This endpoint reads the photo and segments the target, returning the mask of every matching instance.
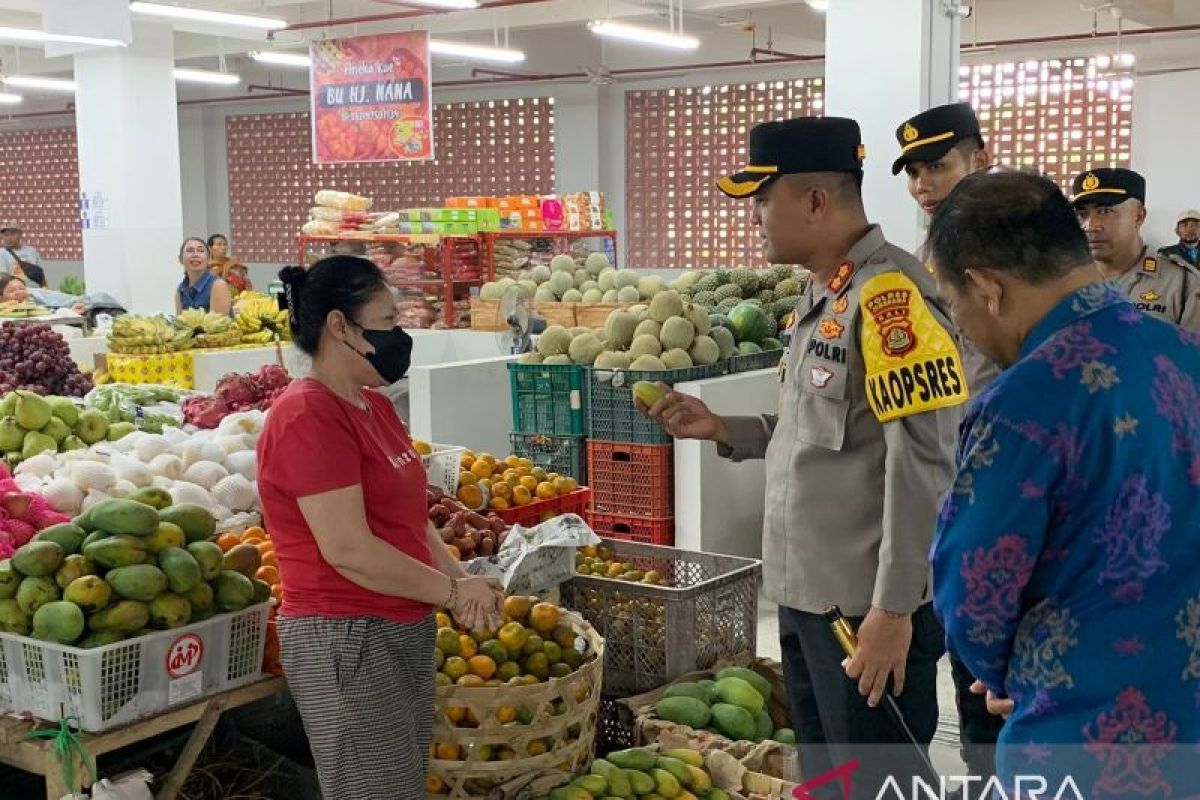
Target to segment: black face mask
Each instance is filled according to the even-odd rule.
[[[373,367],[389,384],[394,383],[404,377],[409,369],[413,344],[411,336],[398,326],[388,330],[367,329],[353,322],[362,332],[363,337],[375,350],[371,353],[364,353],[346,341],[349,347],[369,362]]]

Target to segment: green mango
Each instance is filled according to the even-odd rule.
[[[88,535],[83,529],[72,523],[61,523],[45,528],[34,537],[34,541],[52,541],[58,543],[66,556],[79,553],[83,541]]]
[[[65,556],[64,548],[55,541],[40,541],[36,539],[24,545],[15,552],[11,559],[12,567],[24,576],[41,577],[52,576],[62,563]]]

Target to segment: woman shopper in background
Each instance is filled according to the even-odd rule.
[[[395,325],[396,311],[390,290],[376,265],[357,257],[334,255],[308,268],[288,267],[281,271],[296,345],[312,358],[311,376],[295,381],[273,405],[258,447],[260,489],[266,521],[277,549],[284,592],[278,623],[282,663],[305,725],[325,800],[369,800],[422,797],[431,740],[434,691],[434,606],[443,606],[468,628],[497,628],[500,618],[498,583],[490,579],[466,576],[427,520],[425,468],[391,402],[375,389],[398,381],[408,369],[412,339]]]
[[[234,293],[252,290],[253,286],[249,278],[248,271],[244,265],[229,255],[229,244],[226,236],[218,233],[210,235],[207,241],[209,252],[209,268],[215,276],[227,282]]]
[[[180,248],[179,261],[185,271],[184,279],[177,288],[175,300],[176,315],[187,309],[196,308],[221,314],[229,314],[231,310],[231,300],[229,284],[212,274],[209,269],[209,251],[205,240],[193,237],[184,240]]]

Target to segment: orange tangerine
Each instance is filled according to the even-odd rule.
[[[497,667],[494,661],[490,657],[482,655],[477,655],[468,659],[468,663],[471,674],[475,675],[485,680],[489,680],[496,672]]]
[[[280,582],[280,576],[276,567],[265,566],[256,571],[255,578],[271,585],[274,585]]]
[[[524,623],[526,620],[533,606],[533,600],[526,596],[516,595],[510,595],[505,597],[502,603],[502,612],[516,622]],[[507,643],[502,642],[507,647]]]
[[[475,461],[470,470],[473,473],[479,478],[488,478],[492,477],[494,470],[493,466],[488,462],[481,459],[476,461]]]
[[[513,489],[513,502],[518,506],[528,505],[532,500],[532,496],[530,490],[524,486],[518,486]]]
[[[496,710],[496,718],[500,723],[505,724],[512,722],[516,719],[517,712],[515,707],[511,706],[502,706]]]
[[[558,494],[562,495],[570,493],[578,489],[578,483],[574,478],[566,477],[560,477],[554,480],[554,487]]]
[[[469,470],[476,459],[475,455],[470,451],[465,451],[460,456],[459,463],[461,468],[465,470]]]
[[[509,455],[504,460],[505,465],[512,468],[519,468],[521,465],[522,459],[515,455]]]
[[[443,673],[453,680],[457,680],[467,674],[469,668],[466,660],[458,656],[451,656],[446,659],[442,669]]]
[[[444,611],[438,611],[435,615],[436,624],[438,628],[453,628],[453,621],[450,615]]]
[[[217,540],[217,544],[223,552],[227,552],[239,544],[241,544],[241,538],[237,533],[227,532],[219,536]]]
[[[479,482],[479,478],[474,472],[467,470],[462,470],[459,474],[459,481],[460,485],[473,485]]]
[[[460,655],[468,660],[477,655],[478,650],[476,641],[469,635],[463,634],[459,636],[460,648]]]
[[[460,748],[456,745],[448,743],[437,743],[435,747],[434,757],[441,760],[446,760],[457,761],[461,760],[460,755]]]
[[[426,777],[425,786],[425,792],[432,794],[446,794],[446,787],[444,781],[438,776],[434,775],[430,775]]]
[[[242,532],[243,542],[246,538],[253,537],[257,537],[261,539],[267,538],[267,533],[261,526],[250,526]]]
[[[456,725],[466,719],[467,711],[467,707],[458,706],[446,708],[445,715],[447,719],[451,724]]]
[[[278,601],[282,602],[283,596],[283,588],[282,584],[276,584],[271,587],[271,596]]]
[[[454,560],[461,560],[461,552],[457,546],[453,545],[446,545],[447,552],[449,553]]]
[[[500,511],[509,509],[510,507],[508,500],[502,497],[493,497],[489,504],[491,509]]]
[[[478,486],[467,485],[458,487],[457,498],[465,505],[469,508],[474,509],[478,508],[483,502],[483,494]]]
[[[476,688],[483,687],[485,682],[483,678],[473,674],[466,674],[456,680],[456,684],[463,687]]]
[[[264,566],[270,566],[278,568],[278,557],[276,553],[273,549],[264,551],[260,546],[261,560],[261,564]]]
[[[522,457],[518,459],[519,463],[519,467],[523,469],[532,471],[535,467],[534,463],[530,459]]]
[[[491,490],[493,497],[502,497],[506,499],[510,499],[512,495],[512,486],[502,480],[500,481],[494,481]]]
[[[522,625],[518,622],[511,622],[502,627],[496,636],[505,647],[509,653],[519,653],[525,645],[529,635],[529,631]]]
[[[553,484],[548,481],[544,481],[539,483],[536,489],[536,495],[538,498],[543,500],[556,498],[557,494]]]
[[[536,490],[539,484],[538,480],[531,475],[527,475],[520,478],[520,485],[532,492]]]

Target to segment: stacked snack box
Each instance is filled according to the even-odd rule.
[[[494,211],[495,216],[489,216],[489,221],[495,220],[498,228],[479,227],[481,231],[498,230],[532,232],[576,231],[611,230],[612,220],[602,192],[592,191],[555,196],[520,195],[501,197],[474,196],[448,198],[445,204],[447,209]]]

